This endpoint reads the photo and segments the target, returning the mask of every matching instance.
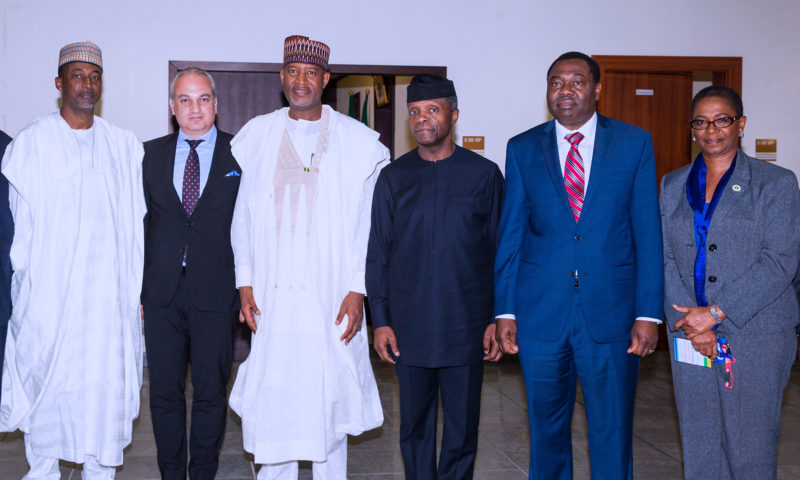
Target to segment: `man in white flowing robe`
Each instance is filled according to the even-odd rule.
[[[35,120],[12,141],[2,161],[2,171],[10,183],[10,204],[16,227],[11,249],[13,306],[5,353],[0,410],[0,431],[22,430],[30,469],[24,479],[60,479],[58,459],[83,464],[83,479],[111,479],[122,462],[123,448],[131,442],[132,420],[138,415],[142,370],[141,329],[139,307],[143,261],[143,229],[144,201],[140,174],[143,149],[133,134],[94,116],[94,105],[101,99],[102,63],[100,48],[88,41],[65,46],[61,51],[56,88],[63,94],[61,111]]]
[[[241,318],[253,329],[251,354],[240,367],[230,398],[231,408],[242,417],[244,447],[261,466],[258,479],[298,478],[297,460],[312,460],[315,479],[342,479],[346,477],[347,437],[382,425],[383,414],[369,358],[367,337],[362,322],[365,270],[372,192],[380,169],[390,157],[387,149],[378,141],[378,133],[320,103],[323,89],[329,79],[327,68],[329,49],[326,45],[298,35],[286,38],[281,81],[290,107],[250,120],[232,141],[232,151],[243,171],[233,219],[232,238],[237,282],[242,304]]]

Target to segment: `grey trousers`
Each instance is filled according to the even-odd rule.
[[[797,347],[795,329],[761,335],[746,335],[724,334],[737,362],[732,366],[733,388],[725,388],[726,373],[723,365],[715,364],[710,368],[675,362],[673,340],[676,336],[683,338],[682,332],[669,334],[674,389],[678,412],[683,453],[685,480],[699,479],[764,480],[775,479],[777,475],[777,451],[783,390],[788,382]]]

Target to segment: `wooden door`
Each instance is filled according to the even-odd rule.
[[[600,67],[603,90],[598,105],[599,113],[635,124],[650,131],[653,137],[658,180],[665,174],[691,161],[691,134],[687,124],[690,114],[692,72],[711,72],[713,85],[727,86],[741,93],[742,73],[742,57],[704,57],[592,55]],[[636,95],[636,89],[653,89],[652,98],[642,98],[646,95]]]
[[[656,170],[659,183],[662,176],[689,163],[691,159],[691,134],[688,124],[692,94],[692,72],[650,73],[612,71],[606,73],[605,78],[601,79],[603,100],[601,113],[606,116],[624,121],[638,126],[650,132],[652,136],[656,162]]]

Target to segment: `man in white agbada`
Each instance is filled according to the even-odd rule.
[[[260,465],[259,480],[298,478],[298,460],[312,460],[314,479],[346,479],[347,437],[382,425],[383,415],[368,352],[368,340],[362,324],[366,252],[369,232],[372,191],[380,169],[390,157],[388,151],[378,140],[378,134],[357,121],[321,105],[322,92],[329,79],[327,45],[298,35],[286,38],[281,82],[290,107],[250,120],[232,141],[232,152],[243,170],[231,231],[237,283],[242,303],[241,318],[253,329],[251,353],[240,367],[230,398],[231,408],[242,417],[244,447]]]
[[[142,370],[141,329],[138,310],[143,263],[143,228],[144,202],[140,172],[143,149],[133,134],[94,116],[94,105],[101,99],[102,63],[100,48],[89,41],[66,45],[61,51],[56,86],[63,100],[60,112],[36,119],[12,141],[2,161],[2,171],[10,183],[10,204],[16,229],[11,250],[13,308],[5,353],[0,411],[0,431],[22,430],[30,470],[24,479],[60,479],[58,459],[83,464],[83,479],[111,479],[122,462],[123,448],[131,442],[132,421],[138,414]]]

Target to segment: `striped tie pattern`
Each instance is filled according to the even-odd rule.
[[[583,205],[585,192],[585,182],[583,160],[578,150],[578,146],[584,137],[580,132],[575,132],[564,137],[569,142],[571,146],[566,159],[564,171],[564,182],[568,199],[575,221],[578,222]]]

